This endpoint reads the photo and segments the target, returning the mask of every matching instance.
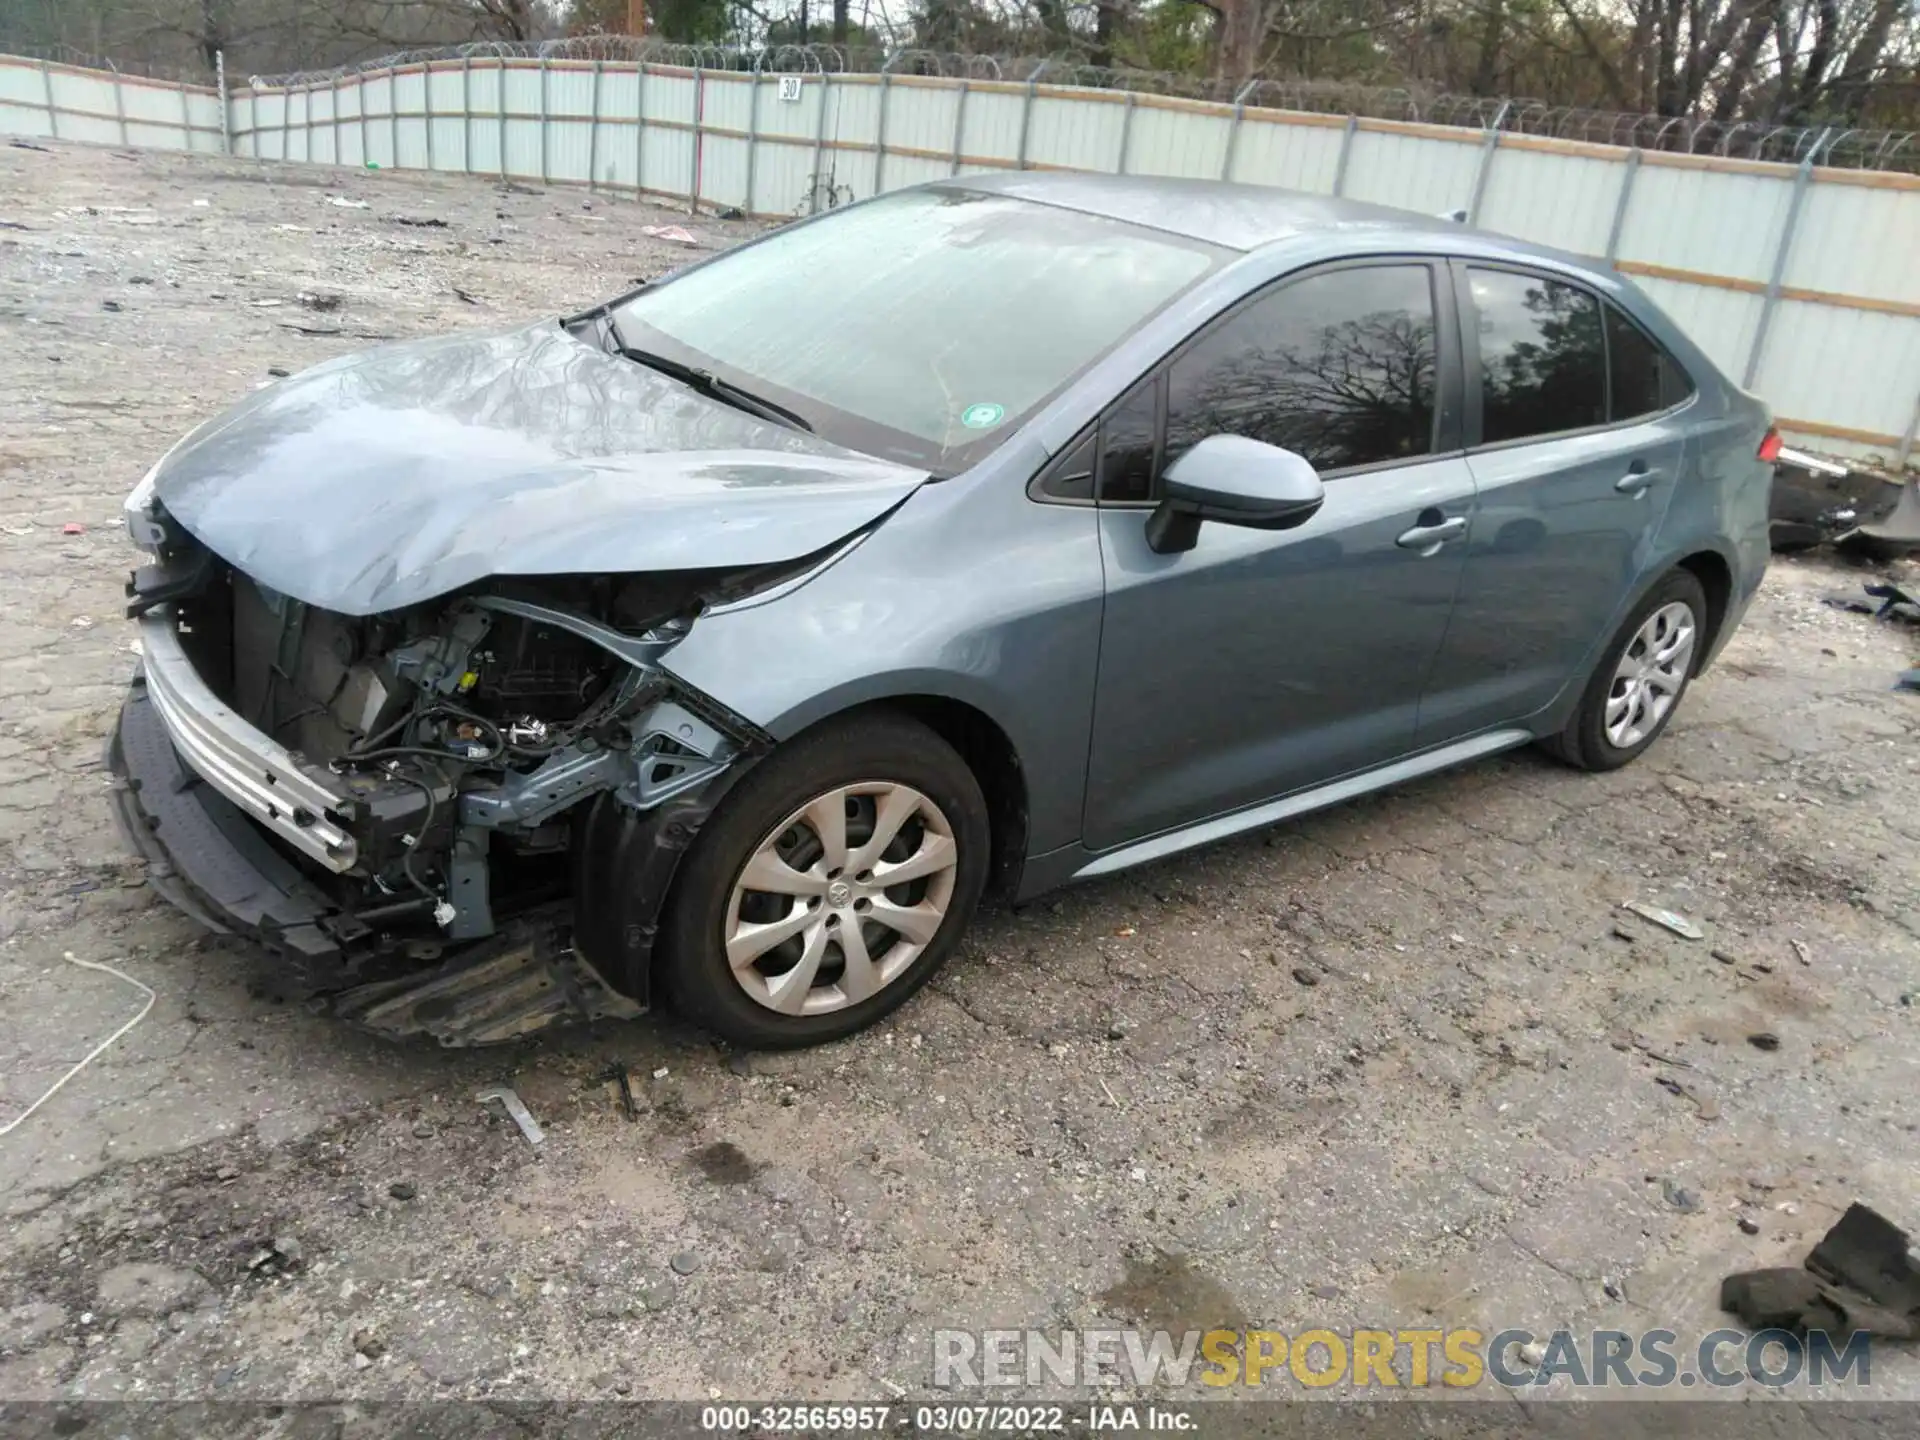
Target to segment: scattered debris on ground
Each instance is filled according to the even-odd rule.
[[[650,225],[639,227],[639,233],[677,244],[697,247],[700,243],[696,237],[683,227],[675,225]]]
[[[512,1119],[530,1145],[538,1147],[545,1138],[543,1131],[512,1086],[498,1085],[485,1088],[477,1093],[476,1099],[483,1105],[496,1100],[500,1102],[508,1116]]]
[[[1802,1269],[1774,1268],[1727,1275],[1721,1287],[1721,1307],[1753,1330],[1782,1329],[1798,1333],[1819,1330],[1841,1338],[1858,1331],[1895,1339],[1920,1338],[1920,1269],[1916,1269],[1907,1233],[1856,1201],[1808,1254]]]
[[[1835,592],[1828,597],[1828,602],[1838,608],[1869,615],[1878,620],[1893,618],[1920,624],[1920,599],[1899,585],[1889,581],[1865,583],[1860,592],[1844,591]]]
[[[1625,903],[1623,908],[1685,939],[1697,941],[1705,938],[1705,932],[1693,921],[1678,913],[1638,901]],[[1634,939],[1633,935],[1629,932],[1621,938]]]

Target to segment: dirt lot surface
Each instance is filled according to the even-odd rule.
[[[1835,563],[1777,563],[1747,624],[1656,749],[1625,773],[1586,777],[1523,752],[1026,907],[986,914],[951,968],[896,1018],[851,1043],[795,1056],[731,1056],[668,1016],[486,1053],[397,1048],[258,995],[245,949],[204,935],[149,894],[110,825],[101,750],[132,664],[118,500],[178,435],[270,377],[382,338],[509,323],[612,293],[690,253],[639,235],[642,223],[686,223],[711,247],[747,229],[568,191],[115,153],[0,147],[0,1104],[2,1125],[141,1007],[139,991],[62,956],[112,962],[157,994],[149,1015],[0,1143],[0,1398],[154,1396],[893,1397],[927,1392],[935,1326],[1446,1325],[1712,1330],[1723,1272],[1798,1260],[1852,1198],[1920,1226],[1920,696],[1890,691],[1913,635],[1823,606],[1821,592],[1869,578]],[[473,1095],[498,1080],[514,1083],[548,1131],[539,1154]],[[1875,1354],[1874,1394],[1920,1397],[1920,1361],[1896,1348]],[[1639,899],[1693,916],[1708,938],[1683,940],[1618,908]],[[634,1069],[642,1114],[628,1121],[603,1073],[616,1058]]]

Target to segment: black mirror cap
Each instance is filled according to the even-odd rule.
[[[1182,497],[1170,493],[1165,502],[1200,519],[1264,530],[1283,530],[1295,528],[1310,519],[1324,505],[1324,495],[1270,500],[1256,506],[1220,502],[1218,497]]]
[[[1272,507],[1253,518],[1243,511],[1229,511],[1169,498],[1155,507],[1147,522],[1146,537],[1150,549],[1157,554],[1180,553],[1194,548],[1202,520],[1234,524],[1247,528],[1275,531],[1295,528],[1304,523],[1322,507],[1324,497],[1294,502],[1288,507]]]

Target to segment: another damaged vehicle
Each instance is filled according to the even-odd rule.
[[[1650,745],[1755,592],[1767,554],[1769,418],[1623,278],[1587,262],[1401,212],[1262,189],[1147,179],[1018,174],[909,189],[782,230],[577,316],[502,333],[401,344],[330,362],[263,391],[177,444],[128,499],[131,536],[150,556],[129,585],[144,657],[113,743],[119,808],[157,886],[197,917],[270,946],[288,980],[373,1028],[477,1044],[574,1016],[636,1014],[659,989],[735,1044],[793,1046],[850,1034],[903,1002],[949,955],[989,885],[1018,900],[1533,740],[1589,770],[1624,764]]]

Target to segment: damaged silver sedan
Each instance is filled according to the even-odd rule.
[[[560,1019],[637,1014],[659,989],[736,1044],[795,1046],[847,1035],[901,1003],[942,964],[990,884],[1018,900],[1535,739],[1586,769],[1625,764],[1653,741],[1755,590],[1766,555],[1768,419],[1626,281],[1579,261],[1393,211],[1223,185],[1022,174],[912,189],[781,231],[565,321],[391,346],[324,364],[263,391],[175,445],[127,500],[129,532],[148,557],[128,586],[143,658],[112,745],[118,809],[156,887],[207,924],[261,941],[287,985],[372,1028],[464,1045],[516,1037]]]

